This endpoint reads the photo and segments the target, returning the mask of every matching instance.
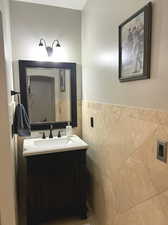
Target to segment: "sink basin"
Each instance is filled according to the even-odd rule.
[[[49,139],[45,140],[47,139],[37,140],[34,141],[34,145],[41,147],[46,146],[58,146],[70,144],[70,142],[73,142],[72,138],[59,138],[55,139]]]
[[[78,136],[74,135],[70,137],[64,136],[60,138],[54,137],[53,139],[45,138],[47,139],[35,138],[29,139],[25,139],[23,145],[23,156],[29,156],[41,154],[47,154],[51,153],[67,151],[78,150],[87,149],[88,147],[88,145],[81,139]]]

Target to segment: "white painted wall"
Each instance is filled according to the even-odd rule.
[[[83,96],[85,100],[88,100],[116,104],[154,108],[168,110],[168,103],[167,99],[168,93],[168,65],[167,61],[168,55],[168,25],[167,27],[168,16],[167,12],[168,6],[168,0],[153,0],[153,23],[152,46],[152,54],[151,79],[124,83],[120,83],[118,79],[118,26],[134,13],[149,2],[146,0],[89,0],[82,14],[82,30],[83,36],[82,41],[83,61],[82,59],[83,71]]]
[[[19,1],[33,3],[42,4],[47,5],[60,7],[73,9],[82,10],[87,0],[70,0],[72,1],[66,0],[44,0],[46,1],[42,0],[18,0]],[[16,1],[17,0],[12,0],[12,1]]]
[[[42,5],[38,4],[26,3],[14,1],[15,2],[11,2],[11,23],[12,37],[13,53],[14,67],[15,83],[15,87],[18,87],[19,80],[18,65],[16,61],[20,59],[29,60],[38,60],[66,62],[74,62],[78,64],[77,70],[78,92],[78,98],[81,98],[81,11]],[[62,46],[60,49],[57,48],[53,57],[49,58],[46,53],[46,51],[38,46],[40,38],[46,38],[47,43],[51,45],[54,39],[59,39]]]
[[[20,2],[11,2],[11,28],[12,32],[13,54],[13,59],[16,60],[21,59],[44,60],[51,60],[47,56],[46,52],[41,50],[38,45],[40,38],[45,38],[47,42],[50,46],[54,39],[59,39],[62,46],[62,48],[57,50],[58,54],[57,53],[53,60],[59,61],[61,60],[68,61],[72,61],[76,62],[80,64],[81,62],[81,12],[77,10],[66,9],[36,4]]]
[[[0,103],[1,101],[0,108],[0,209],[1,225],[16,225],[15,202],[15,177],[14,170],[15,172],[14,165],[14,143],[11,134],[11,128],[13,108],[13,104],[12,99],[10,95],[10,91],[13,86],[12,61],[10,31],[9,4],[8,0],[0,0],[0,9],[2,14],[3,24],[0,20]]]

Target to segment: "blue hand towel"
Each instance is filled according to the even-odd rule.
[[[31,134],[31,130],[30,121],[27,114],[25,109],[23,105],[21,104],[19,104],[16,106],[14,118],[13,127],[14,134],[18,134],[20,136],[30,136]]]

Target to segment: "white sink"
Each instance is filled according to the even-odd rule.
[[[71,141],[72,143],[72,139],[70,138],[69,138],[63,137],[65,138],[58,138],[50,139],[46,139],[34,140],[34,145],[37,146],[41,147],[46,146],[58,146],[70,144]]]
[[[45,138],[47,139],[35,138],[29,139],[25,139],[23,145],[23,156],[29,156],[41,154],[47,154],[51,153],[67,151],[78,150],[87,149],[88,147],[88,145],[76,135],[74,135],[70,137],[64,136],[60,138],[54,137],[53,139]]]

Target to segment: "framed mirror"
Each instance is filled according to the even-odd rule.
[[[32,130],[43,130],[48,129],[50,124],[52,124],[54,128],[65,128],[69,120],[71,123],[72,127],[77,127],[77,107],[76,84],[76,63],[63,63],[47,62],[31,61],[19,60],[20,87],[21,97],[21,102],[24,106],[27,112],[31,122],[31,126]]]

